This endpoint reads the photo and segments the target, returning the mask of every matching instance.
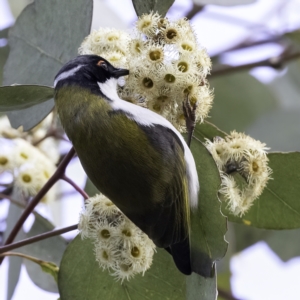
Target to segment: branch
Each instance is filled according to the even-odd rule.
[[[60,178],[63,180],[69,183],[76,191],[82,195],[85,200],[89,198],[89,195],[83,190],[71,179],[65,175],[64,175]]]
[[[14,249],[19,248],[23,246],[37,242],[48,238],[55,236],[71,231],[75,230],[79,227],[78,226],[77,224],[63,228],[51,231],[28,238],[11,244],[0,247],[0,254]]]
[[[202,5],[200,5],[193,3],[193,6],[191,10],[187,13],[186,18],[190,20],[196,15],[204,9],[204,6]]]
[[[268,66],[273,68],[275,69],[279,69],[283,67],[283,65],[289,61],[300,58],[300,51],[298,52],[297,52],[286,54],[276,57],[272,57],[267,59],[252,63],[236,66],[224,66],[213,68],[211,73],[210,78],[226,74],[228,74],[239,71],[246,70],[256,67],[264,66]]]
[[[19,231],[30,214],[34,209],[36,206],[45,195],[50,189],[64,174],[66,168],[69,163],[73,157],[75,153],[75,151],[73,147],[72,147],[69,152],[64,158],[53,175],[32,200],[25,209],[6,240],[5,245],[12,243]],[[4,258],[0,258],[0,264],[2,263],[3,259]]]
[[[35,146],[37,145],[49,137],[53,137],[57,139],[62,140],[69,142],[70,141],[63,136],[63,135],[58,132],[58,130],[52,129],[47,132],[45,136],[33,142],[32,145]]]

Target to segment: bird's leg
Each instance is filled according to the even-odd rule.
[[[186,123],[187,132],[188,132],[187,144],[190,148],[191,141],[195,126],[196,118],[196,114],[195,114],[197,106],[197,102],[193,104],[192,105],[189,98],[189,94],[187,94],[186,98],[183,102],[183,111]]]

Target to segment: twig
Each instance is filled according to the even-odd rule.
[[[30,214],[34,209],[36,206],[45,195],[50,189],[64,174],[66,168],[69,163],[73,157],[75,153],[75,151],[73,147],[72,147],[69,152],[64,158],[53,175],[52,176],[37,194],[28,205],[22,214],[12,230],[5,243],[5,245],[12,243],[19,231]],[[0,264],[2,263],[3,259],[4,258],[0,258]]]
[[[51,130],[47,132],[45,136],[34,142],[31,144],[34,146],[38,145],[40,143],[49,137],[54,137],[54,138],[66,141],[70,141],[67,139],[62,135],[58,133],[57,134],[57,130]]]
[[[22,208],[25,208],[26,207],[25,203],[21,203],[21,202],[14,199],[9,195],[7,195],[0,193],[0,198],[3,199],[7,199],[12,203]]]
[[[292,60],[300,58],[300,51],[298,52],[291,53],[283,55],[282,55],[278,57],[274,57],[263,60],[257,62],[236,66],[225,66],[214,68],[213,69],[211,73],[210,77],[214,77],[239,71],[246,70],[256,67],[263,66],[268,66],[274,68],[274,69],[278,69],[282,68],[285,63]]]
[[[190,20],[196,15],[204,9],[204,6],[202,5],[200,5],[193,3],[193,6],[191,10],[186,14],[186,18]]]
[[[63,228],[51,231],[28,238],[11,244],[0,247],[0,254],[14,249],[19,248],[23,246],[37,242],[48,238],[55,236],[71,231],[75,230],[78,228],[78,224],[77,224]]]
[[[10,186],[5,189],[1,191],[1,193],[3,196],[4,197],[0,196],[0,201],[3,199],[7,198],[7,196],[9,196],[12,192],[13,188],[14,187]]]
[[[69,183],[76,191],[82,195],[85,200],[89,198],[89,195],[83,190],[71,179],[64,174],[61,178],[63,180]]]

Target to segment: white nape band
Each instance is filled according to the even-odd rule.
[[[187,167],[187,174],[189,182],[190,205],[192,208],[196,208],[198,204],[199,183],[197,171],[194,159],[192,153],[181,134],[177,130],[170,122],[160,115],[150,110],[120,99],[117,93],[117,79],[113,78],[109,78],[106,82],[102,83],[97,82],[101,91],[108,99],[113,100],[109,103],[114,110],[121,110],[128,113],[128,117],[132,116],[131,119],[140,124],[146,126],[161,125],[172,130],[178,137],[182,143],[184,148],[184,154]]]
[[[80,68],[84,66],[85,65],[79,65],[69,70],[62,73],[55,79],[54,84],[54,88],[55,88],[58,82],[69,77],[73,76]]]

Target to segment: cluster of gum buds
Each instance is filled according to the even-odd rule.
[[[225,199],[228,203],[229,210],[235,215],[241,216],[250,208],[254,201],[256,199],[260,196],[269,179],[272,172],[268,165],[268,158],[265,151],[269,149],[264,144],[244,134],[233,131],[223,139],[219,137],[215,138],[212,142],[208,140],[206,142],[206,146],[211,153],[216,163],[221,174],[222,185],[219,192]]]
[[[205,49],[199,46],[194,32],[188,20],[184,18],[173,22],[161,17],[156,13],[143,14],[136,23],[135,33],[133,38],[125,32],[113,29],[100,29],[91,33],[84,41],[79,49],[79,54],[96,54],[102,56],[116,66],[130,69],[130,73],[124,84],[119,86],[118,92],[120,97],[125,100],[148,108],[163,116],[171,122],[179,131],[184,132],[186,128],[184,109],[183,108],[188,99],[190,106],[194,109],[196,122],[201,121],[207,117],[212,104],[212,95],[206,77],[211,68],[211,62]]]
[[[85,203],[85,208],[81,213],[78,227],[82,238],[90,238],[93,242],[96,259],[103,270],[107,269],[111,275],[115,276],[117,280],[128,280],[136,274],[140,273],[144,274],[146,270],[150,268],[155,250],[155,246],[151,239],[136,226],[105,196],[100,194],[86,200]]]
[[[11,128],[8,120],[6,116],[0,118],[0,175],[4,175],[11,174],[13,181],[13,186],[23,193],[25,198],[35,196],[38,192],[53,174],[56,169],[55,165],[59,158],[59,154],[55,140],[48,139],[42,140],[44,136],[45,136],[49,121],[52,117],[51,115],[37,127],[28,133],[23,132],[22,129],[18,129],[18,130]],[[51,202],[55,196],[55,192],[53,188],[42,200],[44,202]],[[37,145],[33,145],[37,140],[41,140]]]

